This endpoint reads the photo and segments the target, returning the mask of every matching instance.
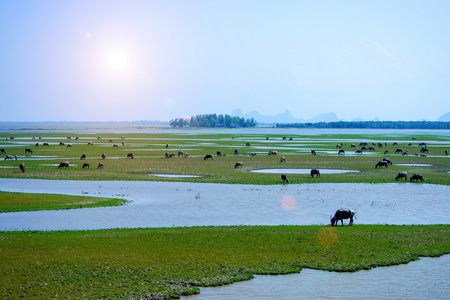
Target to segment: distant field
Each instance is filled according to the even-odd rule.
[[[450,137],[438,130],[412,134],[407,131],[390,131],[386,133],[382,130],[375,134],[348,133],[338,134],[298,134],[287,136],[280,134],[263,134],[250,131],[231,133],[219,130],[208,133],[192,130],[180,133],[102,133],[96,133],[20,132],[0,134],[0,148],[7,152],[0,155],[0,177],[87,180],[143,180],[259,184],[277,184],[281,183],[280,174],[253,173],[252,170],[280,168],[309,170],[315,168],[323,171],[320,178],[312,177],[308,174],[288,174],[289,183],[334,182],[349,182],[380,183],[393,182],[399,172],[407,172],[409,176],[415,173],[422,174],[426,183],[449,185],[450,157],[445,154],[445,150],[450,150]],[[384,158],[388,158],[393,162],[392,166],[375,169],[375,164]],[[331,169],[341,169],[359,171],[345,174],[322,174]],[[367,142],[366,150],[359,154],[354,153],[362,148],[360,142]],[[70,165],[67,169],[57,167],[63,161],[69,161]],[[23,174],[18,168],[21,163],[25,164],[26,170]],[[243,168],[234,168],[237,161],[243,164]],[[205,154],[211,154],[213,159],[204,160]],[[90,164],[90,168],[81,168],[85,162]],[[268,155],[268,151],[277,151],[277,155]],[[30,148],[34,153],[25,153],[25,148]],[[12,155],[13,160],[5,160],[6,155]],[[134,159],[126,157],[128,153],[133,153]],[[280,163],[280,157],[285,157],[286,163]],[[339,155],[338,150],[345,150],[345,155]],[[217,157],[216,152],[220,150],[223,156]],[[82,154],[86,154],[86,160],[80,160]],[[102,169],[97,168],[100,162],[104,164]],[[426,148],[429,152],[422,153],[421,148]],[[165,153],[175,155],[167,159]],[[396,149],[402,149],[401,153],[395,154]],[[101,158],[102,154],[106,154],[106,160]],[[316,155],[311,155],[311,150],[316,151]],[[183,155],[178,156],[178,151],[183,151]],[[233,154],[236,149],[240,154]],[[42,146],[46,142],[50,146]],[[187,153],[189,157],[182,157]],[[160,177],[166,175],[172,177]]]

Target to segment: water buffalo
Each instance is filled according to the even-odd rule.
[[[98,136],[97,139],[99,139],[99,140],[103,138],[100,136]]]
[[[235,155],[238,155],[239,154],[239,150],[237,149],[235,149],[234,152]]]
[[[81,155],[80,160],[85,160],[86,158],[86,154],[82,154],[82,157]]]
[[[419,179],[422,183],[424,181],[423,176],[420,174],[414,174],[414,175],[410,177],[410,182],[415,181],[419,181]]]
[[[341,149],[340,151],[339,149],[338,155],[343,154],[341,155],[345,155],[345,151]]]
[[[19,167],[22,172],[25,172],[25,166],[22,162],[22,165],[21,163]]]
[[[88,142],[88,146],[91,145],[92,147],[93,143],[94,142]]]
[[[49,146],[49,144],[44,142],[43,145],[44,146]]]
[[[113,140],[111,139],[110,138],[109,143],[113,143]]]
[[[6,153],[5,149],[0,149],[0,153]]]
[[[314,155],[316,155],[316,151],[315,150],[311,150],[311,154]]]
[[[375,151],[375,148],[373,147],[369,147],[368,150],[371,151]]]
[[[64,146],[66,144],[64,142],[60,142],[59,144],[60,146]]]
[[[70,148],[72,147],[72,144],[69,144],[65,147]]]
[[[213,160],[213,156],[211,154],[207,154],[206,156],[205,154],[204,160],[210,159]]]
[[[106,154],[104,152],[101,156],[103,160],[106,158]]]
[[[320,171],[316,169],[312,169],[310,173],[313,179],[314,175],[316,175],[316,177],[320,177]]]
[[[236,162],[235,167],[235,169],[240,167],[241,169],[243,167],[243,163],[241,162]]]
[[[338,210],[337,210],[334,216],[334,217],[331,218],[331,225],[333,226],[337,226],[338,221],[340,220],[343,227],[343,219],[350,219],[349,226],[353,225],[353,218],[355,215],[355,211],[351,209],[340,209]]]
[[[172,157],[176,155],[174,153],[170,153],[170,154],[166,152],[165,155],[166,158],[172,158]]]
[[[25,148],[25,153],[33,153],[33,150],[29,148]]]
[[[388,163],[385,161],[380,161],[376,164],[375,168],[379,168],[378,167],[382,168],[383,166],[387,168],[388,167]]]
[[[13,160],[12,155],[7,155],[5,158],[5,160],[12,160],[12,158]]]
[[[286,175],[284,174],[281,175],[281,181],[282,179],[283,183],[289,183],[289,180],[288,180]]]
[[[276,155],[279,153],[276,151],[270,151],[269,150],[268,155]]]
[[[362,150],[358,150],[354,152],[356,153],[354,154],[362,154]]]
[[[99,163],[98,165],[98,169],[103,168],[103,163]]]
[[[399,149],[396,149],[394,153],[396,154],[399,153],[403,153],[403,150],[401,148],[397,148]]]
[[[118,145],[117,144],[113,144],[113,148],[118,148]]]
[[[351,144],[351,148],[355,148],[357,146],[355,144]]]
[[[393,165],[390,159],[384,158],[383,157],[383,161],[387,162],[388,165]]]
[[[250,146],[250,142],[249,144],[247,141],[246,146]]]
[[[285,163],[286,161],[285,157],[281,157],[280,159],[280,163],[284,163],[283,162]]]
[[[61,162],[58,167],[58,168],[62,169],[60,168],[68,168],[69,166],[69,162],[67,161],[63,161],[65,162]]]
[[[429,153],[429,150],[426,148],[422,148],[420,151],[423,153]]]
[[[405,178],[405,182],[407,179],[407,172],[399,172],[395,179],[397,182],[399,179],[402,180],[402,178]]]
[[[221,155],[222,157],[222,155],[221,151],[218,151],[217,150],[216,155],[220,157]]]
[[[127,158],[131,158],[134,159],[134,157],[133,153],[128,153],[127,156]]]
[[[82,167],[83,169],[86,168],[90,168],[90,164],[88,163],[84,163]]]
[[[183,156],[184,156],[184,152],[182,151],[178,151],[178,157]]]

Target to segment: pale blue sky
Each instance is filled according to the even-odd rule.
[[[245,113],[256,110],[263,115],[274,115],[289,110],[294,117],[308,119],[322,113],[335,112],[340,119],[352,120],[358,116],[368,121],[377,117],[382,120],[433,120],[450,111],[450,23],[450,1],[192,1],[188,0],[172,1],[78,1],[18,1],[2,0],[0,4],[0,94],[1,101],[0,121],[104,121],[163,120],[208,113],[229,114],[238,107]]]

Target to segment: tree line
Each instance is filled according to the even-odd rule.
[[[224,127],[228,128],[249,127],[254,127],[258,124],[253,118],[249,119],[234,116],[219,114],[206,114],[202,115],[198,115],[188,118],[178,118],[170,120],[170,126],[175,127]]]
[[[354,121],[350,122],[342,121],[337,122],[301,123],[277,124],[276,123],[276,127],[283,128],[332,128],[343,129],[350,128],[384,129],[450,129],[450,122],[426,121]]]

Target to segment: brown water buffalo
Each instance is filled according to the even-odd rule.
[[[99,163],[98,165],[98,169],[103,168],[104,164],[103,166],[103,163]]]
[[[331,225],[333,226],[337,226],[338,221],[340,220],[343,227],[343,220],[346,219],[350,219],[349,224],[349,226],[353,225],[353,218],[355,215],[355,211],[351,209],[341,209],[337,210],[334,216],[330,219],[331,221]]]
[[[97,139],[99,139],[99,140],[103,138],[100,136],[98,136]]]
[[[118,148],[119,146],[117,144],[113,144],[113,148]]]
[[[109,143],[113,143],[113,140],[111,139],[110,138]]]
[[[282,179],[283,183],[289,183],[289,180],[288,180],[286,175],[284,174],[281,175],[281,181]]]
[[[5,160],[12,160],[12,158],[13,160],[12,155],[7,155],[5,158]]]
[[[420,174],[414,174],[414,175],[410,177],[410,182],[415,181],[419,181],[419,179],[422,183],[424,181],[423,176]]]
[[[70,148],[72,147],[72,144],[69,144],[65,147]]]
[[[407,172],[399,172],[395,179],[397,182],[399,179],[402,180],[402,178],[405,178],[405,182],[407,179]]]
[[[376,164],[375,168],[379,168],[377,167],[382,168],[384,166],[386,168],[388,167],[388,163],[385,161],[380,161]]]
[[[183,151],[178,151],[178,157],[182,156],[181,157],[185,154],[184,153]]]
[[[235,169],[240,167],[241,169],[243,167],[243,163],[241,162],[236,162],[235,167]]]
[[[67,161],[63,161],[65,162],[61,162],[58,167],[58,168],[62,169],[60,168],[68,168],[69,166],[69,162]]]
[[[86,154],[82,154],[81,158],[79,159],[81,160],[85,160],[86,158]]]
[[[22,165],[21,163],[19,167],[22,172],[25,172],[25,166],[22,162]]]
[[[278,152],[276,151],[270,151],[269,150],[268,155],[278,155]]]
[[[127,158],[131,158],[134,159],[134,157],[133,153],[128,153],[127,156]]]
[[[83,169],[86,168],[90,168],[90,164],[88,163],[84,163],[82,167]]]
[[[170,153],[170,154],[166,152],[165,155],[166,158],[172,158],[172,157],[176,155],[174,153]]]
[[[207,154],[206,156],[205,154],[204,160],[210,159],[213,160],[213,156],[211,154]]]
[[[66,144],[64,142],[60,142],[59,144],[60,146],[64,146]]]
[[[280,163],[284,163],[282,162],[286,163],[286,161],[285,157],[281,157],[280,159]]]
[[[317,176],[315,177],[320,177],[320,171],[316,169],[312,169],[310,173],[310,174],[312,177],[313,178],[315,174]]]
[[[29,148],[25,148],[25,153],[33,153],[33,150]]]
[[[93,146],[93,142],[88,142],[88,147],[89,145]]]
[[[106,154],[104,152],[101,156],[103,160],[106,158]]]

